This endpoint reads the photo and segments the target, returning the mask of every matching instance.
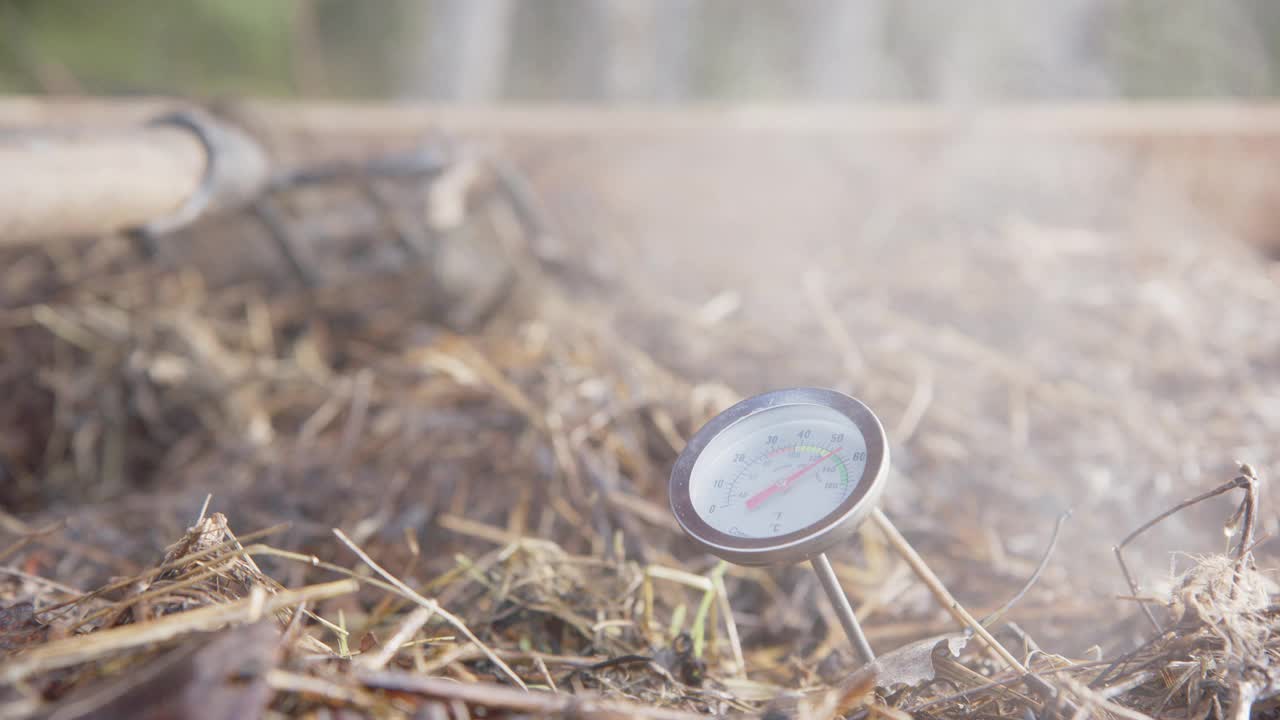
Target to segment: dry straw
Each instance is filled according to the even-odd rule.
[[[803,330],[836,358],[830,375],[884,411],[906,448],[888,509],[903,531],[877,521],[863,529],[861,548],[832,558],[880,652],[942,634],[977,635],[954,655],[947,644],[916,653],[907,673],[859,674],[810,574],[719,566],[687,546],[664,507],[665,477],[684,437],[735,398],[743,367],[782,367],[776,325],[750,326],[731,296],[702,313],[631,285],[594,304],[597,287],[545,256],[549,214],[513,167],[480,161],[446,186],[468,212],[452,226],[423,225],[427,180],[344,176],[336,186],[277,191],[269,224],[247,217],[189,234],[147,258],[126,237],[2,251],[0,265],[0,397],[0,603],[0,717],[137,715],[154,706],[188,717],[320,716],[339,711],[382,717],[683,718],[705,713],[761,717],[1243,717],[1275,711],[1277,614],[1252,528],[1232,527],[1232,554],[1197,557],[1172,585],[1115,597],[1123,575],[1063,549],[1036,567],[1055,530],[1038,497],[1007,478],[1044,478],[1043,487],[1086,485],[1098,467],[1147,471],[1185,456],[1176,428],[1198,427],[1195,451],[1225,453],[1239,407],[1188,404],[1175,410],[1140,394],[1091,386],[1059,370],[1081,359],[1023,355],[877,300],[893,272],[867,279],[866,295],[850,294],[815,275],[805,281]],[[1235,379],[1242,405],[1250,396],[1243,368],[1263,355],[1137,332],[1163,321],[1159,307],[1134,324],[1104,307],[1077,319],[1069,346],[1137,356],[1150,341],[1183,348],[1183,364]],[[425,274],[447,262],[403,254],[421,240],[486,246],[499,279],[470,298],[441,297],[453,280]],[[1199,266],[1203,295],[1276,308],[1280,292],[1216,259]],[[1142,252],[1087,237],[1060,238],[1101,272],[1129,272]],[[1076,514],[1102,554],[1144,519],[1118,504],[1114,514]],[[1016,224],[997,245],[1009,273],[1053,232]],[[1220,504],[1187,509],[1186,538],[1231,515]],[[261,240],[276,232],[311,274],[302,279]],[[740,357],[712,384],[689,363]],[[965,479],[963,494],[924,480],[941,468]],[[964,313],[1014,301],[954,295]],[[467,323],[440,320],[460,303],[474,308]],[[1069,462],[1077,449],[1098,463],[1082,470]],[[1007,609],[989,628],[973,617]],[[839,308],[860,305],[857,329]],[[945,247],[930,261],[961,263]],[[1147,627],[1138,599],[1160,627]],[[1134,563],[1150,585],[1150,563]]]

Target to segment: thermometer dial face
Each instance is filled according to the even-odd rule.
[[[796,388],[768,393],[745,400],[713,419],[694,436],[677,461],[670,485],[672,509],[687,534],[713,553],[740,564],[766,564],[792,562],[816,555],[851,534],[874,505],[887,473],[888,459],[883,428],[868,408],[857,400],[828,389]]]
[[[811,405],[786,405],[751,415],[731,426],[713,439],[695,462],[690,480],[690,492],[694,509],[707,524],[724,533],[747,538],[777,537],[813,525],[841,504],[863,478],[867,457],[865,440],[858,426],[828,407]]]

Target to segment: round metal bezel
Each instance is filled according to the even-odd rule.
[[[886,435],[880,422],[866,405],[843,393],[823,388],[802,387],[771,391],[741,401],[710,420],[690,440],[677,459],[670,478],[669,495],[670,504],[677,521],[689,537],[707,551],[736,564],[757,566],[793,563],[812,558],[851,536],[876,504],[888,476],[889,454]],[[856,489],[834,510],[816,523],[791,533],[769,538],[743,538],[725,533],[712,527],[701,518],[693,507],[690,490],[690,477],[697,458],[714,438],[731,426],[755,414],[788,405],[815,405],[833,409],[852,422],[862,433],[866,444],[867,462]]]

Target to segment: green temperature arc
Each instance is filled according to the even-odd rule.
[[[765,458],[768,458],[793,452],[804,452],[819,456],[825,455],[831,452],[831,449],[816,445],[804,444],[806,445],[797,445],[775,449],[766,454]],[[839,469],[841,483],[846,485],[849,481],[849,475],[847,466],[843,458],[839,454],[835,454],[830,458],[835,461]]]

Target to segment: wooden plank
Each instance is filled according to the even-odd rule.
[[[713,149],[723,157],[761,157],[760,172],[793,172],[805,155],[855,156],[892,151],[898,159],[881,160],[877,172],[927,167],[930,160],[959,148],[970,154],[987,154],[995,172],[1033,154],[1056,149],[1069,158],[1072,143],[1083,143],[1132,168],[1133,175],[1156,180],[1212,216],[1236,234],[1262,244],[1274,244],[1276,197],[1280,192],[1270,170],[1280,159],[1280,103],[1144,103],[1007,105],[971,109],[928,106],[706,106],[663,108],[533,105],[486,107],[434,104],[256,101],[227,104],[229,117],[243,121],[284,166],[337,157],[362,156],[421,142],[435,133],[493,143],[518,162],[550,169],[557,183],[578,183],[585,188],[614,175],[618,163],[651,153],[674,156]],[[21,97],[0,99],[0,129],[74,125],[98,127],[135,123],[177,104],[163,99],[52,99]],[[820,173],[801,173],[778,182],[818,182]]]
[[[176,212],[199,187],[205,166],[205,151],[195,135],[175,127],[139,128],[129,130],[67,134],[27,133],[0,139],[0,245],[43,237],[87,235],[140,226],[154,219]]]
[[[27,127],[0,134],[0,244],[30,241],[45,238],[95,235],[144,228],[158,235],[188,224],[217,209],[236,209],[257,196],[266,182],[268,170],[264,153],[254,140],[201,113],[190,112],[147,123],[137,120],[123,127],[86,122],[74,128],[48,129],[48,125]]]
[[[1196,103],[1168,102],[1001,105],[972,108],[913,105],[833,106],[774,105],[706,105],[678,108],[572,105],[526,105],[474,106],[413,103],[314,102],[255,100],[226,105],[227,109],[263,122],[281,132],[365,135],[401,135],[436,128],[477,133],[528,136],[551,135],[581,135],[600,136],[701,133],[770,132],[852,135],[930,135],[964,133],[1054,134],[1086,138],[1144,138],[1194,135],[1252,137],[1280,135],[1280,103]],[[0,128],[30,127],[36,124],[133,123],[182,103],[158,98],[72,98],[0,97]]]

